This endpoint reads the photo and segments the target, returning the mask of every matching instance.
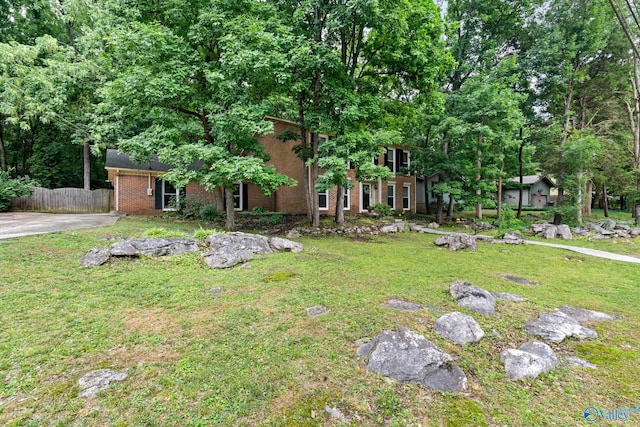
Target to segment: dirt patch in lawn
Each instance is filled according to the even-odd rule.
[[[154,335],[177,336],[181,334],[181,328],[177,321],[173,319],[172,315],[165,310],[156,308],[152,309],[135,309],[129,310],[123,313],[124,329],[125,333],[137,333],[143,335]]]

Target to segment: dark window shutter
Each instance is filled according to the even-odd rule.
[[[242,210],[248,210],[248,187],[247,183],[242,183],[242,207],[241,205]]]
[[[155,209],[161,210],[163,207],[163,183],[161,179],[156,177],[155,182]]]
[[[403,150],[401,149],[396,149],[395,157],[395,161],[396,167],[395,169],[396,173],[399,173],[401,168],[402,168],[403,162]]]

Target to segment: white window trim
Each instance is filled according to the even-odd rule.
[[[169,207],[165,205],[165,198],[167,194],[165,186],[166,182],[173,186],[170,182],[163,179],[161,180],[162,184],[162,210],[165,211],[175,211],[178,209],[170,207]],[[174,186],[176,193],[168,193],[171,195],[175,195],[175,200],[177,205],[179,206],[180,204],[180,189]]]
[[[242,182],[234,182],[233,184],[238,186],[239,191],[238,189],[239,199],[238,208],[235,207],[235,191],[234,194],[234,211],[242,211],[244,207],[243,204],[244,197],[243,191],[243,187]]]
[[[411,184],[405,183],[404,185],[403,183],[403,188],[402,201],[403,211],[410,211],[411,209]],[[404,208],[404,188],[405,188],[409,189],[407,191],[408,207],[406,208]]]
[[[351,206],[351,190],[347,187],[344,188],[343,201],[343,209],[346,210],[350,210]],[[344,206],[344,202],[346,198],[347,206]]]
[[[329,190],[325,190],[323,191],[318,191],[318,204],[319,210],[324,211],[328,211],[329,209],[329,199],[330,195],[329,194]],[[324,207],[321,206],[319,201],[320,197],[319,199],[320,194],[324,194],[323,193],[326,195],[326,199],[325,197],[326,202],[326,206]]]
[[[411,166],[411,151],[407,150],[403,150],[403,156],[405,152],[406,154],[407,152],[407,164],[406,168],[410,170]]]
[[[385,161],[384,164],[386,167],[387,161],[387,155],[389,150],[391,151],[393,159],[391,163],[391,169],[390,169],[392,173],[396,173],[396,151],[394,148],[386,147],[385,155],[384,157]]]
[[[360,182],[359,185],[359,212],[368,212],[368,210],[364,209],[363,203],[364,197],[363,186],[368,185],[369,187],[369,196],[370,206],[373,206],[374,199],[373,195],[374,189],[374,184],[370,183],[364,183]]]
[[[394,182],[389,182],[387,185],[387,203],[394,211],[396,208],[396,199],[397,195],[396,190],[396,183]],[[393,206],[389,205],[388,200],[389,202],[389,187],[392,187],[393,189]]]

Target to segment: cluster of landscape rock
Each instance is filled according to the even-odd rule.
[[[216,233],[209,236],[204,240],[209,250],[202,255],[208,265],[212,268],[228,268],[253,259],[255,255],[262,255],[281,251],[302,252],[303,244],[279,237],[268,238],[263,236],[238,232],[230,233]],[[119,240],[112,244],[110,249],[94,248],[82,257],[81,266],[85,268],[94,267],[105,264],[112,257],[127,257],[179,255],[202,250],[194,239],[172,238],[142,238],[140,239],[125,239]]]
[[[442,351],[422,335],[402,327],[400,331],[384,331],[358,348],[357,354],[365,360],[368,369],[394,379],[420,384],[428,388],[444,392],[463,391],[467,382],[466,374],[454,363],[452,356]],[[604,313],[568,306],[563,306],[551,313],[541,313],[537,320],[528,322],[523,326],[527,334],[552,343],[559,343],[569,336],[581,339],[597,337],[597,332],[580,323],[618,319]],[[550,371],[558,365],[559,359],[552,348],[542,341],[530,340],[515,348],[504,349],[499,356],[508,377],[512,379],[533,378]],[[449,293],[459,306],[483,315],[494,315],[496,298],[517,302],[527,301],[523,297],[501,292],[490,292],[464,281],[455,281],[449,285]],[[442,315],[435,321],[434,329],[438,334],[461,346],[481,340],[486,335],[479,323],[471,316],[456,311]],[[426,306],[393,298],[383,306],[404,310],[418,310]],[[569,365],[592,368],[597,366],[571,355],[565,359]],[[538,284],[513,276],[515,282],[530,285]]]

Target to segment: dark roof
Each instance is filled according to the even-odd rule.
[[[115,149],[107,149],[105,168],[116,169],[124,169],[150,171],[167,172],[171,170],[171,166],[158,160],[158,156],[154,154],[151,155],[149,161],[141,163],[137,163],[132,160],[129,154],[120,152]],[[187,167],[190,170],[201,168],[205,162],[200,161],[196,161]]]
[[[545,175],[530,175],[528,176],[523,176],[523,185],[527,185],[530,186],[536,184],[541,181],[545,181],[551,187],[556,187],[553,181]],[[508,181],[514,183],[519,183],[519,177],[515,177],[513,178],[509,178]]]
[[[133,162],[128,154],[119,152],[114,149],[107,149],[105,168],[141,170],[158,171],[166,172],[170,170],[170,166],[159,161],[156,154],[151,155],[151,157],[148,162],[138,163]]]

